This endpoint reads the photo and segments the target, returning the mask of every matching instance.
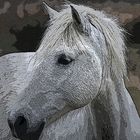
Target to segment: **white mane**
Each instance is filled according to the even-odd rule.
[[[122,28],[119,27],[115,19],[113,19],[109,17],[105,14],[103,12],[97,11],[88,7],[82,6],[72,5],[78,12],[81,17],[83,26],[86,29],[84,29],[89,36],[90,38],[92,35],[92,40],[95,40],[96,37],[100,43],[101,44],[105,44],[105,46],[99,45],[103,48],[98,48],[103,58],[103,64],[102,64],[106,71],[106,76],[108,72],[109,71],[115,74],[118,78],[118,76],[122,78],[123,78],[124,74],[126,77],[126,73],[125,52],[125,46],[124,41],[123,32]],[[43,58],[44,60],[45,58],[47,49],[49,49],[53,47],[57,47],[57,43],[60,41],[64,41],[69,47],[73,47],[73,43],[77,43],[78,40],[83,41],[81,38],[82,34],[76,28],[73,24],[73,20],[70,6],[67,6],[67,8],[58,13],[50,22],[50,26],[49,27],[45,33],[41,43],[40,47],[36,53],[35,65],[39,64]],[[98,36],[97,38],[96,34],[98,33],[94,33],[95,35],[94,37],[93,32],[91,36],[91,31],[93,28],[97,30],[100,37]],[[75,45],[77,46],[79,50],[84,46],[79,45]],[[89,22],[91,26],[89,26]]]

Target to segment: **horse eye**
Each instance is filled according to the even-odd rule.
[[[66,54],[61,54],[58,59],[58,62],[56,63],[63,65],[67,65],[73,61],[74,60],[70,57],[65,55]]]

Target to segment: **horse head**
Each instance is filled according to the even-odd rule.
[[[122,50],[123,41],[121,35],[121,30],[119,29],[114,21],[109,19],[102,13],[89,8],[83,6],[71,5],[67,8],[58,13],[45,4],[45,6],[49,13],[51,18],[50,26],[48,28],[45,33],[39,48],[30,62],[28,71],[18,95],[14,104],[10,108],[8,120],[9,125],[14,136],[22,140],[37,140],[41,134],[44,124],[47,125],[51,124],[65,114],[71,111],[85,106],[90,103],[94,101],[99,94],[102,87],[101,87],[104,77],[110,75],[107,73],[112,72],[116,73],[116,68],[111,71],[111,66],[115,63],[119,62],[120,66],[118,72],[121,77],[125,69],[123,64],[124,60],[123,55],[123,48]],[[120,46],[120,50],[115,48],[119,44],[115,41],[119,42]],[[114,29],[117,32],[113,32]],[[113,54],[114,58],[111,58]],[[111,49],[108,48],[111,46]]]

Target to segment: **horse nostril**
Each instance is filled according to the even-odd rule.
[[[14,137],[22,137],[20,136],[26,135],[27,131],[27,120],[24,118],[26,117],[20,116],[16,118],[15,122],[14,122],[9,119],[8,118],[8,123]]]
[[[14,124],[14,128],[17,135],[17,136],[21,136],[26,134],[27,132],[27,119],[26,121],[25,117],[21,116],[19,116],[16,120]]]
[[[15,137],[20,139],[21,140],[38,140],[44,127],[44,124],[46,123],[42,122],[38,123],[35,127],[31,128],[29,128],[28,124],[29,124],[28,120],[23,116],[20,116],[15,119],[13,120],[8,119],[8,123],[10,128],[12,132],[12,135]]]
[[[14,125],[15,127],[19,127],[27,123],[26,119],[24,117],[20,116],[16,119],[16,121]]]

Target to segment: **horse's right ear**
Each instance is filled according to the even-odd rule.
[[[48,13],[50,18],[52,18],[58,14],[58,12],[50,7],[49,7],[45,1],[44,0],[42,5],[45,12],[47,11],[47,13]]]
[[[80,16],[76,9],[71,5],[70,5],[73,19],[76,24],[81,25],[82,24]]]
[[[77,26],[75,27],[79,29],[80,32],[81,30],[83,32],[84,31],[84,27],[83,27],[81,18],[78,12],[73,6],[74,5],[70,5],[71,9],[72,16],[73,20],[73,23]]]

